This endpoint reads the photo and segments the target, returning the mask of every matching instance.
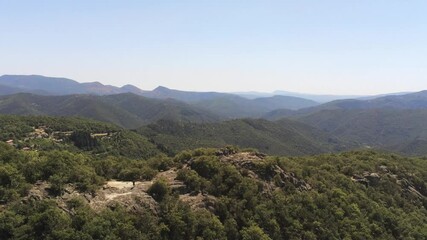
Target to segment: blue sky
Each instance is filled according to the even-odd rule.
[[[254,1],[249,0],[143,1],[83,1],[73,0],[38,1],[0,0],[0,74],[35,74],[66,77],[82,82],[96,81],[119,86],[129,83],[145,89],[151,89],[161,85],[177,89],[204,91],[265,91],[282,90],[311,93],[356,94],[375,94],[379,93],[422,90],[427,88],[427,1],[377,0],[330,0]]]

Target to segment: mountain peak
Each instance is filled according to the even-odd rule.
[[[82,83],[80,84],[88,86],[100,87],[104,86],[106,86],[101,83],[97,81],[94,82],[90,82]]]
[[[162,86],[159,86],[152,91],[155,92],[169,91],[170,89],[166,87]]]
[[[139,88],[135,86],[130,84],[127,84],[125,85],[120,88],[122,91],[138,94],[142,94],[144,91]]]

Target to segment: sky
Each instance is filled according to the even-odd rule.
[[[82,82],[96,81],[117,86],[132,84],[148,91],[160,85],[180,90],[233,92],[238,91],[253,91],[270,92],[276,90],[323,94],[354,94],[361,95],[425,90],[427,85],[427,0],[281,0],[277,1],[261,0],[153,0],[121,1],[97,0],[34,0],[30,1],[14,0],[0,0],[0,74],[35,74],[58,77],[66,77]]]

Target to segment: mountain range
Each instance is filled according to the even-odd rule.
[[[143,91],[133,85],[126,85],[121,88],[109,85],[104,85],[98,82],[82,83],[66,78],[48,77],[37,75],[4,75],[0,77],[0,88],[6,87],[10,88],[9,92],[0,91],[0,94],[27,93],[36,93],[46,95],[56,95],[79,94],[92,94],[101,95],[131,92],[139,94]]]
[[[200,92],[180,91],[166,88],[161,86],[151,91],[145,91],[131,85],[126,85],[120,88],[102,84],[97,82],[87,83],[79,83],[73,80],[64,78],[54,78],[35,75],[23,76],[25,75],[4,75],[0,77],[0,95],[9,95],[17,93],[29,93],[46,96],[55,96],[85,94],[102,96],[126,93],[131,93],[152,99],[167,100],[166,105],[170,105],[170,99],[191,105],[194,109],[204,109],[213,113],[219,118],[224,119],[228,119],[248,117],[260,117],[270,111],[281,108],[291,109],[295,110],[318,105],[318,103],[311,100],[301,98],[285,96],[276,96],[251,99],[232,94],[213,92]],[[27,107],[23,114],[27,111],[32,114],[38,111]],[[133,126],[133,124],[120,124],[124,126]]]
[[[274,154],[310,154],[356,148],[375,148],[412,155],[420,155],[427,154],[427,99],[427,91],[394,94],[373,98],[345,99],[332,101],[321,104],[312,100],[291,96],[278,95],[250,98],[228,93],[182,91],[159,87],[151,91],[145,91],[131,85],[126,85],[120,88],[99,83],[80,83],[66,78],[52,78],[34,75],[27,76],[5,75],[0,78],[0,109],[0,114],[70,116],[79,116],[112,123],[125,128],[135,129],[155,143],[174,152],[190,147],[217,147],[229,144],[255,148]]]
[[[130,93],[100,96],[92,95],[74,95],[52,96],[45,96],[22,93],[13,95],[3,96],[0,97],[0,113],[5,114],[28,115],[74,116],[80,116],[107,122],[110,122],[126,128],[134,128],[162,119],[169,119],[182,121],[203,122],[216,121],[220,118],[209,112],[172,99],[163,100],[148,98]]]
[[[427,109],[427,91],[421,91],[419,92],[411,93],[399,95],[389,95],[378,97],[378,98],[362,100],[358,99],[351,99],[337,100],[314,106],[296,110],[295,112],[285,108],[273,110],[262,117],[273,120],[287,117],[308,115],[314,113],[325,110],[338,110],[361,109],[380,109],[384,108],[399,109]]]

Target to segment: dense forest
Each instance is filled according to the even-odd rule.
[[[26,117],[1,116],[0,124],[0,239],[243,239],[427,239],[427,159],[404,157],[394,154],[368,150],[295,157],[268,156],[253,149],[240,149],[236,147],[203,148],[182,151],[173,156],[144,136],[109,124],[78,118]]]
[[[137,129],[137,132],[146,137],[151,141],[173,155],[181,151],[191,149],[202,147],[213,147],[215,148],[227,145],[238,146],[242,148],[254,148],[267,154],[296,156],[322,153],[346,150],[357,145],[348,143],[337,138],[332,135],[300,122],[284,119],[274,122],[261,119],[234,119],[236,120],[225,121],[217,123],[198,123],[167,120],[161,120],[154,123]]]

